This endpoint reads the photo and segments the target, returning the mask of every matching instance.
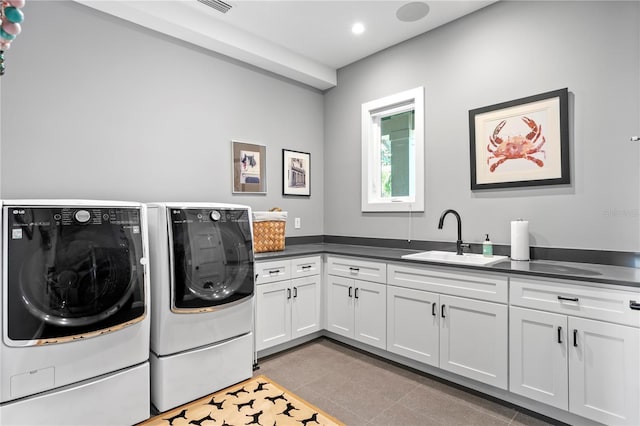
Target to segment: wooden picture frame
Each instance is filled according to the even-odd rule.
[[[282,150],[283,186],[282,191],[283,195],[302,196],[310,196],[310,153],[296,151],[285,149]]]
[[[570,184],[568,109],[568,88],[557,90],[476,109],[469,110],[470,154],[471,190],[563,184]]]
[[[232,143],[232,193],[255,193],[266,194],[266,146],[234,140]]]

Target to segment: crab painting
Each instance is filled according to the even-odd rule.
[[[490,155],[487,159],[487,165],[490,165],[490,172],[494,172],[496,168],[508,160],[517,159],[525,159],[531,161],[540,167],[544,167],[544,162],[540,159],[533,156],[535,154],[542,153],[544,159],[546,154],[542,147],[545,143],[545,138],[542,134],[542,126],[538,124],[533,120],[525,116],[521,120],[532,130],[525,136],[520,135],[508,136],[506,140],[498,135],[507,122],[503,119],[495,128],[492,134],[489,138],[490,142],[487,146]]]

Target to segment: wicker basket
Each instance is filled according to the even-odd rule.
[[[282,251],[285,247],[285,232],[287,213],[275,208],[267,212],[254,212],[253,228],[254,248],[254,252],[258,253],[263,252]]]

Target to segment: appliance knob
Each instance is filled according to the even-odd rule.
[[[221,216],[220,212],[215,210],[213,210],[212,212],[211,210],[210,216],[213,221],[217,221],[220,220]]]
[[[86,210],[79,210],[75,212],[74,217],[77,222],[82,223],[87,223],[91,218],[91,213]]]

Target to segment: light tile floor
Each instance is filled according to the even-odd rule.
[[[505,405],[445,383],[427,375],[368,354],[327,338],[320,338],[297,347],[259,360],[260,369],[254,373],[267,376],[294,393],[350,426],[392,425],[397,426],[431,425],[550,425],[547,421],[526,414],[516,407]]]

